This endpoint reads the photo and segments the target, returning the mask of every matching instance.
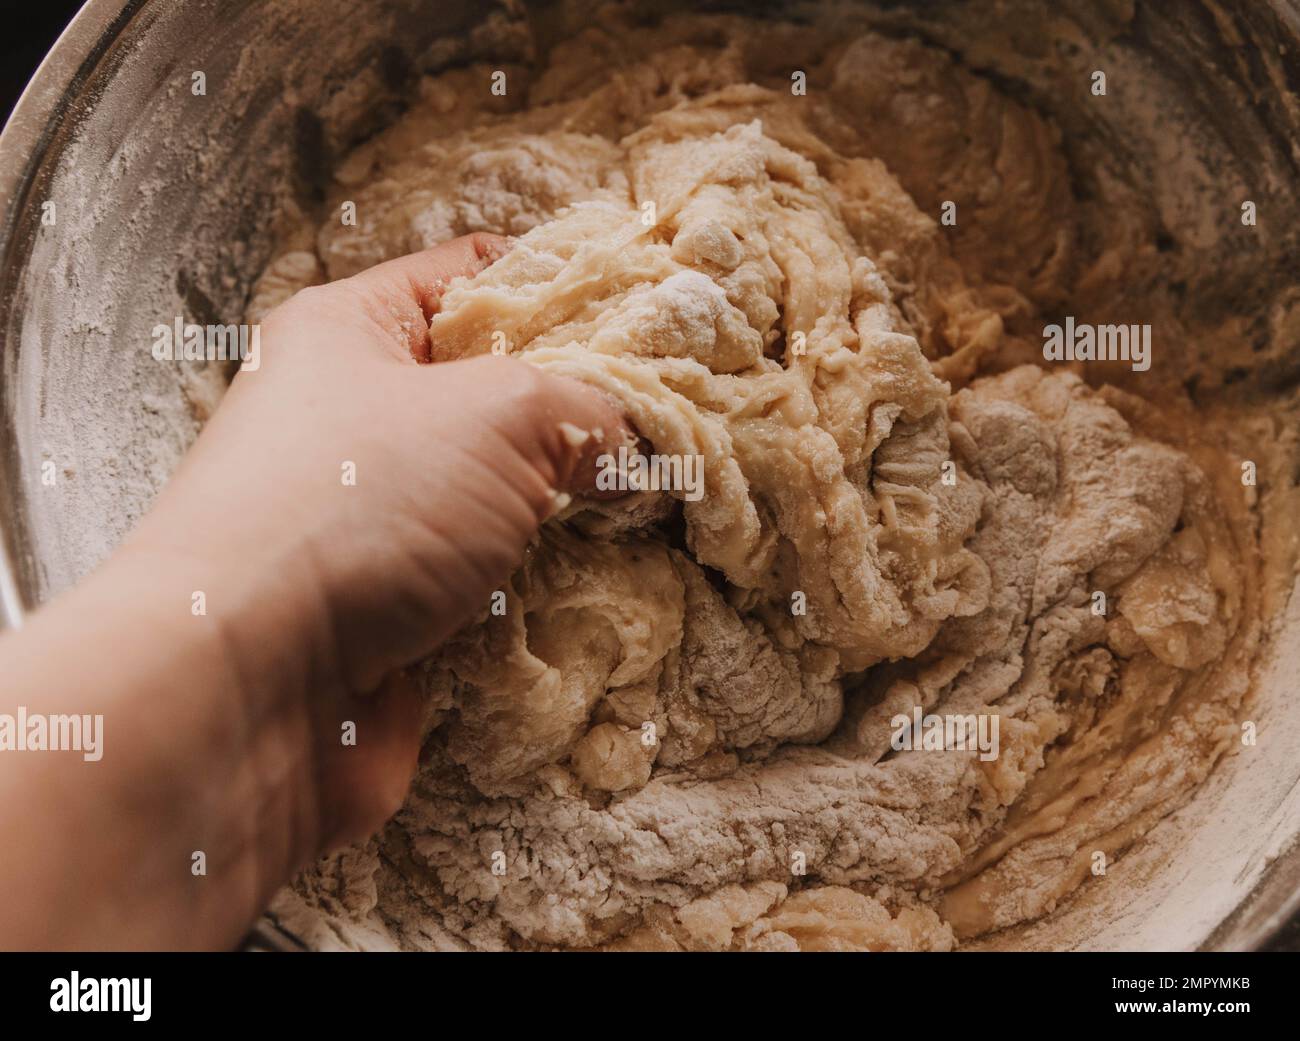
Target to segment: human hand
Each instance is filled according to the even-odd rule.
[[[231,589],[232,604],[273,596],[278,604],[269,632],[238,633],[233,643],[247,673],[260,669],[265,644],[276,647],[275,683],[309,719],[320,756],[313,782],[320,792],[322,845],[369,834],[398,808],[418,753],[420,707],[413,686],[396,671],[426,656],[478,611],[519,563],[526,544],[553,509],[555,492],[591,489],[596,454],[629,438],[627,428],[611,402],[579,383],[550,376],[515,359],[489,356],[429,366],[428,320],[450,279],[483,269],[506,249],[496,236],[472,235],[331,284],[304,290],[273,311],[263,323],[261,367],[237,375],[226,398],[132,543],[131,552],[194,554],[189,532],[230,529],[216,519],[235,517],[234,538],[207,541],[199,552],[215,572],[210,584]],[[579,449],[563,437],[561,421],[596,434]],[[347,718],[358,724],[358,747],[340,747],[340,723]],[[222,612],[221,598],[208,589],[208,612]]]
[[[0,864],[0,879],[51,890],[0,918],[0,940],[19,946],[222,946],[235,942],[279,885],[317,853],[372,832],[400,806],[416,764],[423,711],[417,691],[403,673],[483,608],[520,561],[527,543],[554,507],[554,493],[593,488],[596,456],[631,440],[617,409],[596,391],[513,359],[488,356],[429,366],[428,319],[448,281],[486,266],[506,247],[496,236],[474,235],[328,285],[304,290],[273,311],[262,324],[260,368],[241,373],[154,507],[110,561],[84,585],[38,613],[29,631],[0,645],[16,696],[40,705],[39,691],[82,691],[81,703],[104,713],[110,736],[100,771],[76,808],[65,805],[75,764],[52,757],[0,777],[28,800],[38,791],[43,819],[61,819],[80,844],[75,854],[108,893],[93,914],[53,932],[41,908],[77,898],[78,879],[39,870],[68,856],[59,836],[32,830],[23,856]],[[204,850],[213,884],[195,888],[187,869],[192,850]],[[120,824],[89,851],[83,835],[107,814]],[[578,448],[565,435],[561,422],[594,434]],[[79,657],[66,656],[67,632],[82,633]],[[356,724],[355,746],[341,740],[348,722]],[[190,606],[201,591],[205,612],[196,618]]]

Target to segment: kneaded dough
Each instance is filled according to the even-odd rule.
[[[429,330],[436,361],[488,352],[496,339],[530,364],[595,385],[618,400],[655,453],[703,457],[704,496],[645,491],[612,501],[575,500],[544,528],[508,585],[505,615],[483,614],[424,667],[433,713],[423,766],[406,807],[371,844],[326,859],[279,898],[275,912],[313,944],[410,947],[684,949],[941,949],[1045,914],[1182,802],[1233,743],[1260,632],[1254,521],[1223,443],[1176,404],[1144,400],[1077,366],[1033,365],[1044,315],[1081,292],[1105,302],[1107,284],[1146,262],[1140,245],[1090,242],[1054,128],[945,56],[914,41],[725,17],[686,17],[632,30],[615,13],[509,75],[506,98],[489,94],[491,66],[468,66],[425,79],[409,114],[342,164],[334,201],[355,201],[358,227],[327,221],[269,268],[250,309],[254,318],[295,289],[478,229],[519,237],[512,251],[477,277],[452,283]],[[998,716],[1001,754],[987,763],[975,751],[893,751],[891,717],[923,712]],[[809,76],[807,96],[790,91],[793,56]],[[942,201],[955,201],[960,232],[937,221]]]

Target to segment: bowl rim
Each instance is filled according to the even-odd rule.
[[[4,394],[10,353],[6,340],[19,294],[13,278],[25,268],[34,237],[22,227],[29,199],[51,157],[57,157],[57,142],[71,120],[85,85],[129,22],[150,0],[86,0],[53,44],[26,85],[0,133],[0,197],[6,201],[0,220],[0,394]],[[0,421],[8,448],[0,456],[0,487],[7,488],[10,498],[0,514],[0,630],[21,627],[25,614],[36,605],[34,591],[24,588],[18,562],[32,556],[20,523],[23,500],[20,483],[11,477],[17,469],[17,438],[8,409],[0,406]]]

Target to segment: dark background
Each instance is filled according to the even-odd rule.
[[[7,120],[13,107],[35,70],[56,39],[81,6],[80,0],[42,0],[38,4],[29,1],[21,5],[23,11],[7,11],[4,16],[4,30],[0,34],[0,123]]]

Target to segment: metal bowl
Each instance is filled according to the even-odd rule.
[[[333,160],[397,109],[414,75],[457,58],[457,44],[492,8],[461,0],[369,0],[361,14],[350,0],[90,0],[44,61],[0,137],[0,338],[0,624],[19,625],[23,613],[92,570],[145,510],[197,431],[190,372],[152,360],[149,329],[178,315],[202,323],[239,321],[252,280],[271,254],[280,215],[316,204]],[[1063,130],[1080,184],[1121,183],[1149,200],[1167,232],[1166,248],[1191,251],[1199,263],[1189,298],[1235,299],[1244,314],[1292,314],[1300,232],[1294,185],[1300,182],[1300,10],[1292,0],[1195,0],[1163,5],[1080,0],[1065,14],[1047,0],[929,3],[880,0],[872,5],[889,31],[912,32],[948,49],[1054,118]],[[1042,924],[1004,934],[998,946],[1113,948],[1263,947],[1295,913],[1300,885],[1300,727],[1283,724],[1300,718],[1300,597],[1293,598],[1261,680],[1258,718],[1265,737],[1251,753],[1227,759],[1190,802],[1115,865],[1113,877]],[[1221,187],[1227,207],[1247,191],[1262,215],[1256,235],[1228,237],[1185,201],[1196,184]],[[1294,385],[1300,366],[1298,351],[1244,357],[1232,394],[1266,396]],[[1103,105],[1089,104],[1083,83],[1100,66],[1122,87]]]

